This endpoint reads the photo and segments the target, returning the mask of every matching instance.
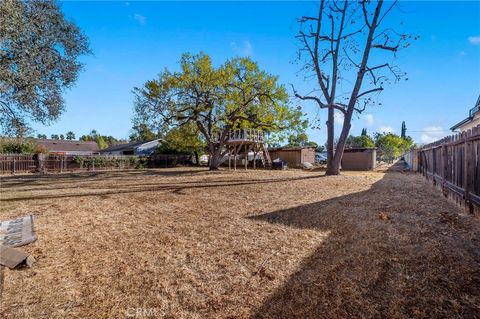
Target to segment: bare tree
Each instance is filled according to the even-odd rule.
[[[406,74],[390,62],[378,62],[394,58],[399,50],[408,46],[412,36],[397,32],[392,28],[383,26],[386,17],[398,3],[394,1],[384,7],[384,1],[329,1],[321,0],[317,16],[305,16],[299,19],[301,27],[297,36],[301,43],[298,57],[303,65],[302,70],[307,72],[306,79],[311,78],[315,80],[316,89],[305,95],[298,93],[292,85],[295,96],[300,99],[314,101],[322,109],[328,109],[327,130],[327,175],[338,175],[345,145],[351,126],[352,117],[355,112],[362,113],[368,105],[375,103],[374,96],[383,90],[385,84],[401,80]],[[343,124],[336,148],[334,150],[334,120],[336,111],[343,116]]]

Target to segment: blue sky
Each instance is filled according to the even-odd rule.
[[[300,90],[309,87],[296,74],[300,66],[294,63],[298,45],[295,35],[298,31],[297,17],[315,13],[317,2],[135,2],[96,2],[68,1],[61,4],[62,11],[82,29],[89,39],[93,55],[81,58],[85,66],[75,86],[65,93],[66,111],[57,122],[49,126],[33,125],[37,133],[60,134],[72,130],[79,136],[95,129],[102,134],[126,139],[130,132],[133,104],[132,88],[152,79],[164,68],[175,70],[182,52],[196,53],[202,51],[210,55],[216,65],[234,56],[251,56],[261,68],[280,77],[280,83],[294,83]],[[365,126],[369,132],[392,130],[399,133],[402,120],[406,121],[407,131],[417,142],[430,142],[448,134],[448,128],[466,116],[480,94],[480,2],[402,1],[392,13],[391,22],[403,21],[405,30],[421,37],[409,48],[399,53],[396,62],[408,75],[409,80],[388,87],[379,97],[382,106],[371,107],[353,121],[352,134],[358,134]],[[327,112],[320,111],[312,104],[295,101],[295,105],[301,105],[311,120],[318,118],[324,124]],[[308,130],[310,140],[322,143],[326,141],[326,131],[323,126],[321,130]]]

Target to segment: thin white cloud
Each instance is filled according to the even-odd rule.
[[[471,36],[469,37],[468,38],[468,42],[469,40],[470,44],[475,45],[480,45],[480,36]]]
[[[447,133],[442,127],[438,126],[431,126],[423,128],[422,133],[420,137],[422,143],[431,143],[436,141],[442,138],[447,135],[448,131]]]
[[[365,114],[363,117],[365,122],[367,126],[371,126],[374,125],[375,121],[374,116],[371,114]]]
[[[235,42],[231,42],[230,45],[231,49],[237,54],[239,55],[248,56],[252,55],[253,51],[253,47],[251,43],[248,41],[244,41],[242,45],[239,45]]]
[[[133,18],[137,21],[142,25],[145,25],[146,23],[146,19],[148,19],[144,16],[140,14],[136,13],[137,14],[134,14]]]
[[[335,124],[342,125],[343,125],[344,121],[344,117],[343,113],[339,112],[341,111],[336,111],[334,114],[334,120]]]
[[[395,133],[395,129],[393,127],[389,126],[381,126],[377,131],[381,133]]]

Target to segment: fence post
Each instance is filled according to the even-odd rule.
[[[448,175],[448,148],[447,141],[449,140],[444,140],[442,148],[442,155],[443,167],[442,171],[443,177],[443,181],[442,190],[445,197],[449,196],[447,191],[446,186]]]
[[[471,204],[470,197],[471,184],[472,178],[472,174],[469,173],[472,172],[472,153],[471,151],[472,147],[472,143],[470,139],[472,132],[471,130],[468,130],[464,136],[464,169],[463,173],[464,177],[463,183],[464,181],[465,201],[465,205],[468,209],[470,213],[473,213],[473,208]]]
[[[13,161],[13,165],[12,169],[13,171],[12,172],[14,176],[16,172],[16,160],[14,157]]]

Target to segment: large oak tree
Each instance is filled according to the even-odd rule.
[[[59,118],[64,108],[64,102],[62,96],[63,91],[73,85],[82,66],[78,59],[80,55],[89,53],[88,41],[76,25],[65,19],[58,6],[54,1],[36,1],[2,0],[0,4],[0,126],[5,134],[21,136],[26,133],[30,120],[46,124]]]
[[[204,54],[193,55],[183,54],[180,63],[181,71],[177,72],[164,71],[160,73],[157,79],[145,82],[145,86],[134,89],[135,99],[135,121],[139,123],[147,123],[156,130],[166,131],[173,126],[181,126],[193,123],[206,144],[210,157],[210,169],[217,169],[227,151],[225,144],[231,131],[240,128],[257,128],[269,132],[287,131],[304,128],[305,122],[301,119],[302,115],[298,109],[291,108],[288,102],[288,95],[284,86],[279,84],[277,77],[260,70],[257,64],[248,58],[235,58],[228,61],[218,67],[214,67],[208,55]]]

